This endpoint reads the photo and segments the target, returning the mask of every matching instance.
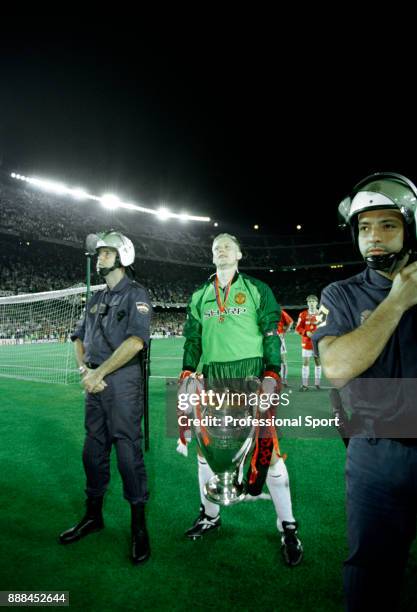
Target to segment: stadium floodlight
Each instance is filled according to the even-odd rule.
[[[84,189],[80,188],[75,188],[70,190],[70,195],[72,195],[75,199],[80,200],[84,200],[90,197],[89,196],[89,195]]]
[[[218,227],[218,223],[216,221],[214,224],[214,227]]]
[[[94,200],[100,202],[105,208],[110,209],[122,208],[153,215],[162,220],[171,219],[177,219],[184,222],[185,221],[210,222],[210,217],[194,215],[182,212],[178,213],[171,212],[164,205],[158,209],[149,208],[132,203],[123,202],[116,196],[112,194],[104,194],[100,197],[88,193],[84,189],[78,188],[70,188],[62,183],[50,180],[42,179],[35,177],[27,177],[14,172],[9,175],[14,179],[24,181],[40,189],[60,195],[67,195],[79,200]]]
[[[54,181],[42,179],[35,177],[31,177],[27,178],[22,176],[21,179],[26,181],[34,186],[46,191],[52,193],[59,195],[64,195],[70,191],[67,186],[61,183]]]
[[[297,230],[301,230],[302,228],[302,226],[301,225],[297,225],[296,228]]]
[[[103,194],[103,196],[101,196],[100,200],[104,208],[111,210],[113,210],[119,208],[120,204],[120,199],[116,196],[112,194]]]
[[[158,219],[159,219],[163,221],[167,220],[171,215],[169,209],[164,206],[162,206],[158,209],[157,213]]]
[[[258,230],[259,229],[259,225],[256,224],[252,227],[256,230]]]

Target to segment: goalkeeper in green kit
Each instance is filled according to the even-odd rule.
[[[185,387],[187,377],[195,373],[201,360],[204,379],[210,382],[237,380],[242,381],[247,377],[258,377],[262,380],[261,393],[269,395],[280,392],[280,340],[277,329],[281,311],[269,286],[253,277],[238,272],[238,263],[242,256],[240,246],[234,235],[220,234],[214,239],[212,250],[217,273],[194,292],[189,303],[184,333],[186,340],[184,345],[183,368],[180,378],[179,395]],[[249,481],[248,493],[259,496],[265,480],[277,514],[277,526],[281,536],[281,548],[285,562],[290,566],[299,565],[303,555],[303,549],[297,534],[297,523],[293,516],[287,468],[276,446],[271,446],[269,467],[255,471],[258,481]],[[204,494],[204,485],[214,474],[199,451],[198,458],[198,475],[201,501],[200,514],[186,534],[191,539],[201,538],[206,532],[217,529],[221,524],[220,507],[206,498]],[[177,452],[188,455],[186,431],[180,429]]]

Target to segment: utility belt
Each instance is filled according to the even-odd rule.
[[[389,439],[400,443],[406,446],[411,447],[417,447],[417,439],[415,438],[391,438]]]
[[[124,368],[137,364],[140,364],[140,358],[139,356],[135,356],[125,364],[116,370],[117,371]],[[102,364],[98,364],[90,362],[85,362],[86,367],[90,369],[97,369]]]
[[[388,436],[386,435],[387,424],[376,421],[374,419],[363,417],[359,415],[353,415],[351,422],[351,435],[358,433],[372,440],[382,439],[386,439],[401,443],[402,445],[410,447],[417,447],[417,438],[410,438],[406,437],[400,438]]]
[[[376,443],[377,439],[388,439],[398,442],[407,447],[417,447],[417,438],[395,438],[384,435],[387,425],[369,417],[365,417],[358,414],[353,414],[350,419],[342,404],[339,393],[336,389],[332,389],[330,393],[333,415],[339,417],[339,424],[338,431],[347,447],[350,438],[360,436]]]

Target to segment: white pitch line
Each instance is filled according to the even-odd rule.
[[[154,375],[150,375],[150,378],[161,379],[178,379],[178,376],[166,376]]]
[[[47,368],[42,366],[24,365],[8,365],[0,364],[0,369],[3,368],[11,368],[15,369],[22,368],[29,371],[40,370],[45,371],[60,372],[77,373],[76,369],[69,370],[65,369],[53,368]]]

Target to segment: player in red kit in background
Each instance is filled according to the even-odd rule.
[[[320,389],[321,371],[321,366],[319,357],[314,355],[313,344],[311,338],[317,327],[318,303],[319,301],[316,295],[308,295],[307,302],[308,309],[301,312],[298,319],[295,331],[301,335],[302,343],[302,356],[303,360],[302,371],[302,384],[299,391],[308,391],[308,386],[310,363],[310,358],[313,357],[315,362],[315,386],[318,391]]]
[[[288,386],[288,382],[287,378],[288,374],[287,353],[286,345],[285,340],[285,335],[291,328],[294,322],[291,316],[283,309],[281,311],[281,316],[280,320],[278,324],[278,331],[281,341],[281,371],[280,371],[282,383],[283,386]]]

